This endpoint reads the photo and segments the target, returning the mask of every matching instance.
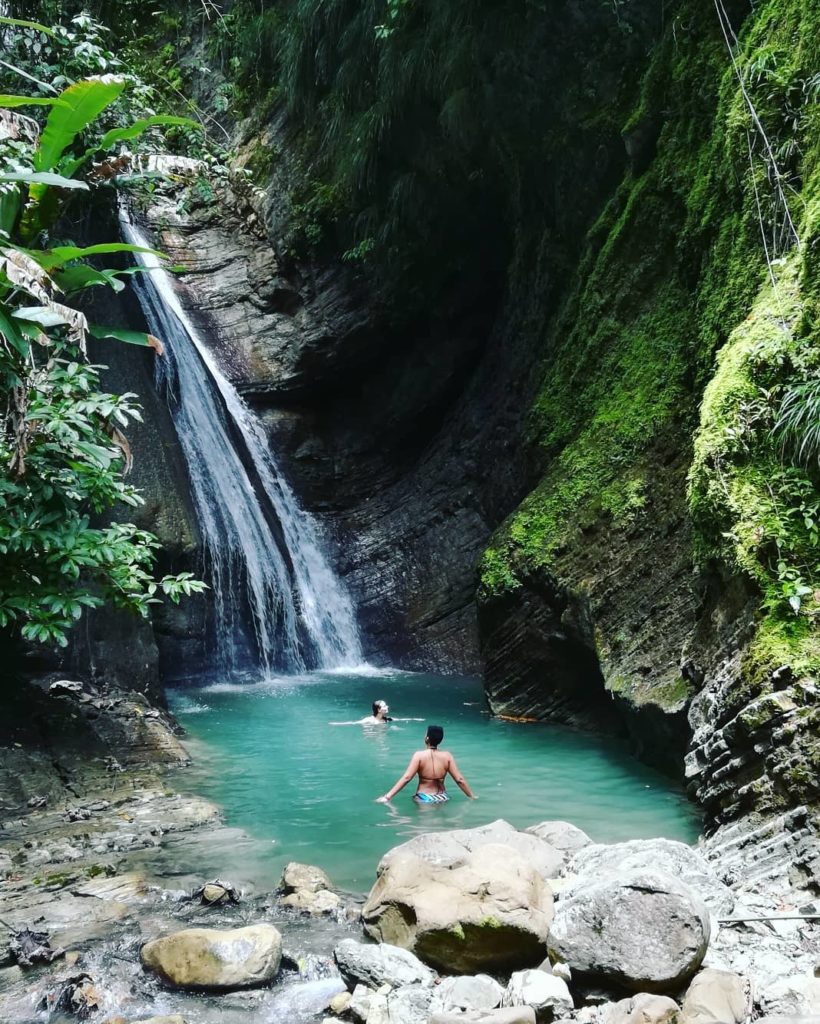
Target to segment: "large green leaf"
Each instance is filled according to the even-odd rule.
[[[66,166],[65,170],[66,174],[74,174],[84,162],[92,157],[95,153],[108,150],[116,143],[136,138],[150,127],[164,125],[189,127],[201,130],[202,126],[197,122],[188,118],[170,115],[158,115],[136,121],[128,127],[113,129],[106,133],[97,144],[90,148],[80,157]]]
[[[5,232],[6,235],[10,235],[15,225],[20,208],[20,192],[19,187],[15,189],[0,193],[0,231]]]
[[[153,348],[159,356],[163,354],[163,346],[161,341],[154,336],[140,331],[128,329],[89,324],[88,330],[91,335],[99,339],[113,339],[140,346]]]
[[[15,181],[63,188],[89,190],[88,184],[84,182],[47,171],[21,171],[0,174],[0,181],[11,182]]]
[[[14,26],[28,28],[38,31],[50,36],[56,36],[54,29],[37,22],[19,19],[4,16],[0,18],[0,24],[12,25]]]
[[[51,106],[61,103],[58,97],[40,97],[0,94],[0,107],[5,108],[13,108],[32,105]]]
[[[19,329],[14,323],[12,319],[6,315],[6,311],[0,307],[0,332],[17,351],[21,355],[25,357],[29,354],[30,348],[29,344],[22,335]]]
[[[53,279],[63,292],[69,293],[100,285],[111,287],[117,292],[122,291],[125,287],[124,283],[116,279],[116,272],[111,270],[98,270],[86,264],[79,264],[54,272]]]
[[[136,253],[148,253],[163,259],[169,259],[166,255],[160,251],[127,243],[102,243],[86,247],[68,246],[59,246],[45,251],[29,250],[23,250],[33,258],[45,269],[49,270],[59,268],[72,261],[96,255],[104,255],[123,252]]]
[[[55,168],[65,150],[84,129],[98,117],[100,113],[119,97],[126,85],[125,79],[109,75],[79,81],[66,88],[60,95],[61,104],[52,108],[42,133],[39,146],[34,155],[34,165],[37,170],[50,170]]]

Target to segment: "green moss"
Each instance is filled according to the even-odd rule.
[[[463,928],[459,923],[449,929],[449,934],[461,941],[465,941],[465,933]]]
[[[496,548],[488,548],[483,554],[480,566],[480,587],[488,595],[515,590],[521,586],[521,582],[515,575],[511,569],[505,552]]]
[[[486,928],[497,929],[503,927],[502,922],[494,916],[488,916],[479,921],[479,927]]]
[[[817,536],[820,502],[817,475],[785,461],[771,433],[783,389],[820,373],[820,273],[814,253],[820,226],[820,88],[820,8],[800,0],[768,0],[748,15],[739,35],[738,63],[769,142],[764,144],[750,116],[712,10],[689,2],[655,55],[624,131],[662,122],[654,159],[639,178],[627,174],[589,233],[585,253],[559,315],[547,324],[541,385],[530,420],[530,438],[546,452],[543,480],[495,535],[481,575],[488,594],[502,595],[533,569],[557,570],[556,561],[590,527],[624,532],[638,524],[652,495],[654,469],[662,452],[694,449],[688,497],[701,562],[715,561],[760,589],[761,613],[756,635],[746,654],[742,685],[750,697],[765,690],[767,675],[777,664],[790,663],[800,674],[820,669],[816,623],[820,585]],[[784,219],[782,198],[774,188],[769,146],[791,206],[800,248]],[[689,695],[683,680],[646,699],[675,703]],[[771,251],[773,236],[779,239],[778,259],[769,271],[760,229]]]

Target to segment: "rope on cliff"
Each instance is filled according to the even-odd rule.
[[[809,921],[820,920],[820,914],[780,914],[778,915],[773,915],[742,917],[718,918],[718,924],[734,924],[752,922],[785,921],[796,920],[802,920]]]

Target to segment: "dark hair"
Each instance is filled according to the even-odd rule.
[[[377,715],[381,705],[383,703],[381,700],[377,700],[372,703],[372,712],[373,716]]]
[[[444,731],[442,727],[438,725],[430,725],[427,730],[426,737],[432,747],[437,747],[442,742],[444,735]]]

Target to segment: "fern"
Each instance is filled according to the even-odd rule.
[[[798,463],[807,467],[813,464],[820,466],[820,377],[793,385],[787,389],[782,400],[777,420],[772,432],[780,441],[784,449]]]

